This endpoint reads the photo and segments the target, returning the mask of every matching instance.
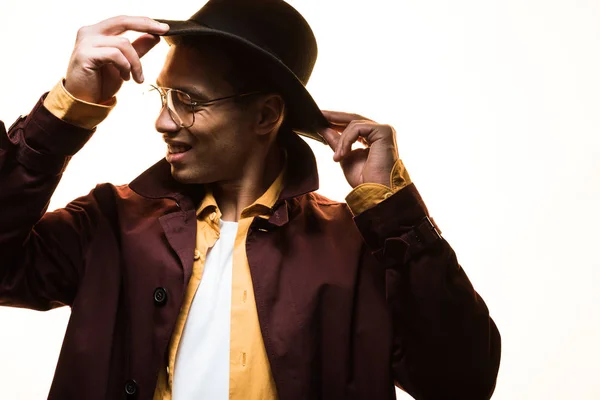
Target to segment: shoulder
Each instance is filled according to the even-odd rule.
[[[307,201],[311,202],[318,206],[323,207],[331,207],[335,208],[342,207],[346,207],[346,203],[333,200],[326,197],[316,192],[311,192],[306,195]]]
[[[166,210],[170,209],[177,210],[176,201],[166,198],[158,199],[154,199],[141,196],[130,188],[129,184],[116,185],[109,183],[100,183],[92,190],[91,194],[102,210],[113,217],[120,219],[125,215],[129,217],[145,218],[162,215]]]
[[[294,201],[296,206],[304,213],[315,214],[323,218],[331,220],[340,219],[345,220],[352,219],[352,214],[346,203],[332,200],[316,192],[311,192],[294,199]]]

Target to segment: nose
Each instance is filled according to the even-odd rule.
[[[159,114],[155,123],[155,127],[158,132],[163,133],[173,133],[177,132],[181,129],[179,125],[175,123],[170,114],[166,106],[163,106]]]

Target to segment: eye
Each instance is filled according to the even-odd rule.
[[[187,93],[183,92],[175,92],[177,102],[188,109],[191,112],[197,112],[203,109],[204,104],[199,102],[199,101],[192,99]]]
[[[177,101],[182,104],[189,106],[193,106],[197,103],[193,101],[189,95],[183,92],[177,91],[173,91],[176,96]]]

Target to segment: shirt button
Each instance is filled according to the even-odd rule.
[[[197,249],[195,249],[194,252],[194,260],[196,260],[196,261],[200,259],[200,251]]]
[[[154,294],[154,302],[156,306],[160,307],[165,305],[167,301],[167,292],[165,288],[160,287],[155,289]]]
[[[126,395],[129,397],[133,397],[137,394],[138,388],[137,382],[135,380],[131,379],[125,383],[125,387],[124,387]]]

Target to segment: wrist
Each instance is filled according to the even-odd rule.
[[[74,99],[86,103],[93,104],[102,105],[101,100],[94,97],[88,94],[81,90],[81,85],[74,84],[72,79],[68,79],[64,78],[62,82],[64,88],[68,95],[70,95]]]

